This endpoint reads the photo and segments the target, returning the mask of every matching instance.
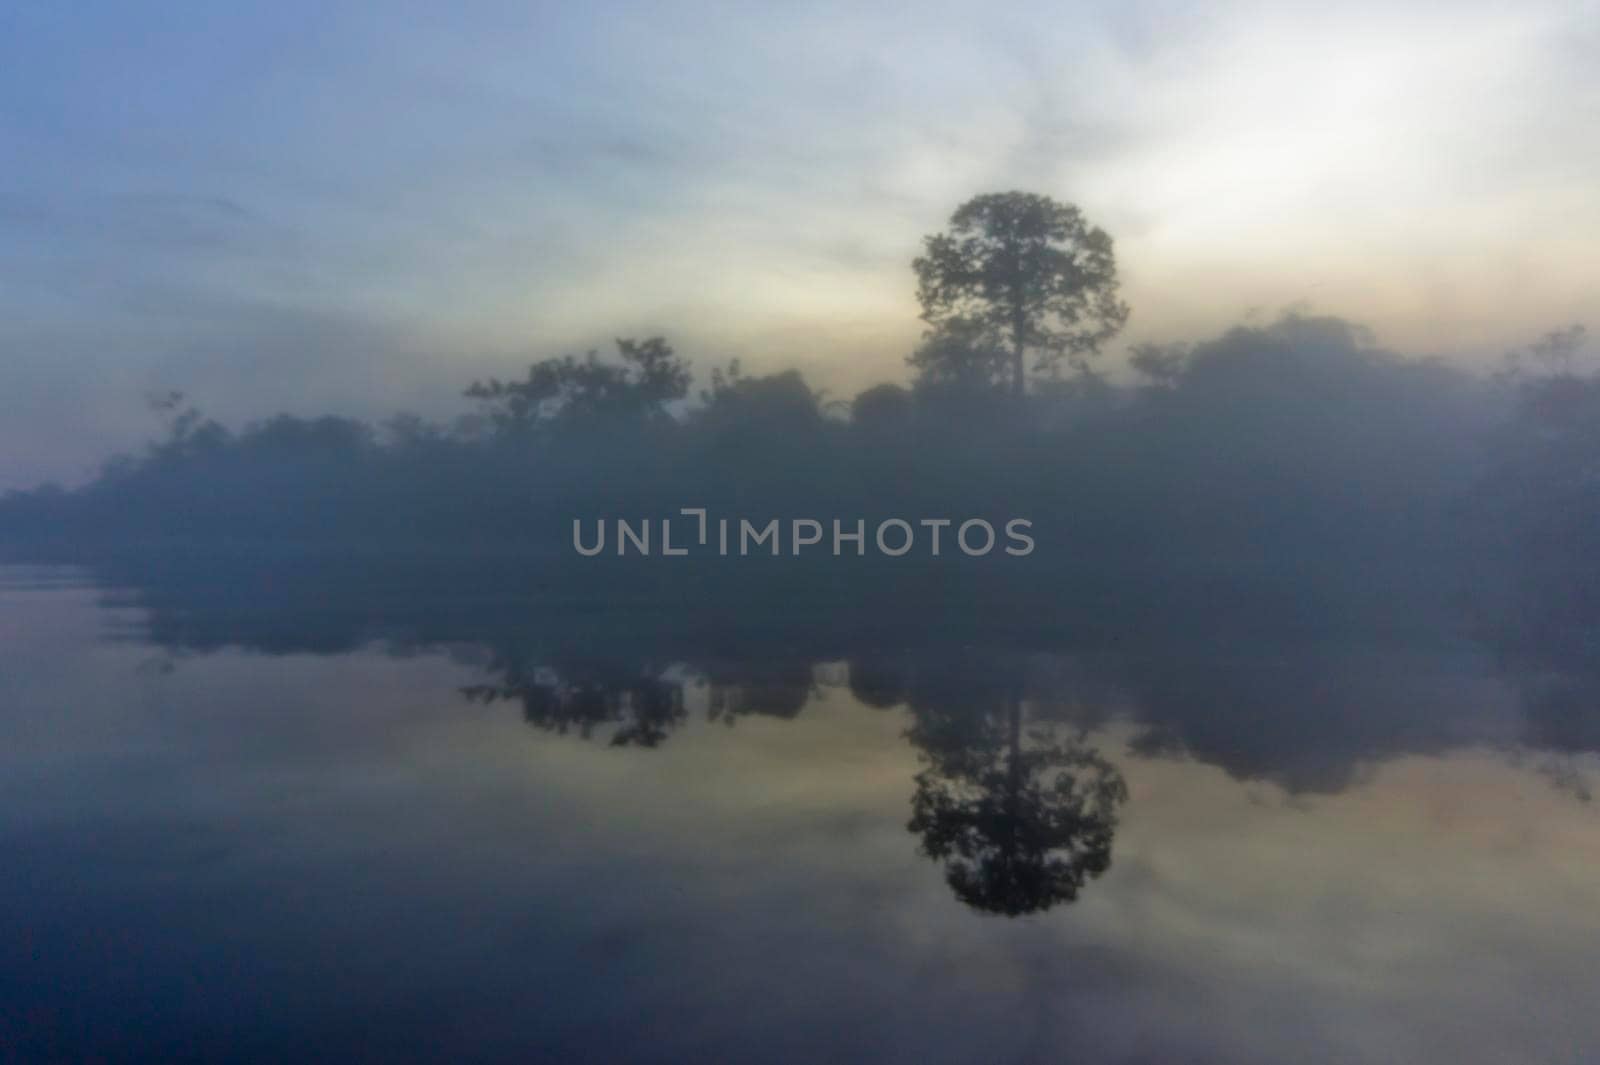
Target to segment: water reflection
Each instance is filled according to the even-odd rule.
[[[3,645],[0,973],[10,975],[8,1010],[34,1017],[22,1057],[285,1060],[312,1043],[343,1059],[410,1060],[443,1045],[472,1060],[869,1060],[890,1040],[913,1060],[1293,1061],[1313,1030],[1327,1039],[1326,1060],[1559,1060],[1558,1050],[1600,1045],[1584,999],[1600,902],[1600,838],[1590,804],[1593,670],[1577,641],[1525,649],[1486,628],[1469,639],[1255,625],[1247,631],[1144,608],[1142,625],[1042,628],[1026,637],[949,620],[931,632],[903,612],[698,610],[533,608],[524,588],[373,574],[358,589],[218,569],[102,584],[100,610],[75,581],[39,581],[0,604]]]
[[[520,705],[524,719],[533,727],[562,735],[573,732],[587,740],[594,738],[598,730],[605,729],[608,742],[615,746],[655,747],[686,719],[682,683],[665,677],[649,666],[617,667],[615,672],[599,661],[562,669],[545,664],[526,671],[511,662],[499,665],[506,676],[500,683],[463,686],[462,693],[469,701],[485,704],[512,700]]]
[[[1600,750],[1599,611],[1575,613],[1572,601],[1522,595],[1484,624],[1451,626],[1416,604],[1381,615],[1318,613],[1314,591],[1288,588],[1233,596],[1222,611],[1204,611],[1198,589],[1142,595],[1129,584],[1115,601],[1091,594],[1000,633],[957,604],[931,629],[919,629],[920,604],[888,608],[856,597],[819,602],[791,589],[785,610],[764,614],[746,584],[705,591],[690,615],[675,609],[684,587],[646,572],[605,578],[626,609],[591,603],[581,610],[536,607],[522,596],[559,599],[562,591],[464,560],[228,559],[101,560],[108,601],[142,607],[141,637],[165,648],[164,671],[184,656],[234,645],[270,653],[339,653],[376,644],[394,656],[443,647],[481,673],[459,691],[472,704],[514,704],[530,727],[615,747],[654,749],[672,739],[695,715],[730,728],[753,717],[792,722],[817,698],[820,665],[832,662],[857,705],[909,714],[904,736],[921,763],[910,784],[909,823],[919,853],[941,865],[950,891],[975,911],[1017,916],[1072,901],[1110,866],[1120,808],[1129,794],[1122,773],[1085,737],[1114,719],[1129,723],[1127,754],[1144,758],[1186,758],[1217,766],[1239,780],[1271,781],[1293,794],[1338,794],[1383,760],[1477,745],[1571,753]],[[1587,798],[1593,791],[1581,766],[1541,755],[1545,776],[1571,797]]]
[[[909,736],[920,749],[926,767],[917,776],[909,830],[921,836],[921,854],[945,864],[947,882],[957,897],[975,910],[1016,917],[1075,900],[1084,883],[1109,868],[1117,808],[1128,796],[1123,777],[1094,747],[1059,735],[1047,724],[1024,730],[1021,698],[1010,698],[996,713],[982,708],[942,714],[937,708],[916,709],[917,721]]]
[[[917,749],[923,768],[915,777],[908,830],[920,839],[920,854],[941,864],[954,895],[976,911],[1017,916],[1073,901],[1083,885],[1109,868],[1118,807],[1128,796],[1122,774],[1085,739],[1083,727],[1032,715],[1021,684],[1022,664],[1010,656],[966,654],[919,659],[904,651],[893,667],[854,660],[845,666],[846,684],[864,705],[885,709],[903,705],[913,717],[904,737]],[[706,720],[730,726],[750,714],[792,721],[815,695],[818,667],[802,661],[721,662],[672,668],[590,660],[580,664],[520,666],[516,658],[497,651],[488,666],[501,674],[499,682],[463,686],[462,696],[474,703],[513,702],[533,728],[621,747],[655,748],[687,721],[686,677],[704,689]]]
[[[1530,581],[1465,607],[1396,595],[1353,604],[1311,583],[1141,584],[1124,573],[1101,585],[1087,577],[1065,595],[1030,601],[1027,623],[1012,623],[982,588],[953,587],[938,603],[869,593],[879,571],[860,574],[866,587],[815,586],[814,574],[760,569],[728,577],[659,568],[609,568],[576,587],[553,583],[549,569],[455,558],[385,559],[316,556],[101,559],[91,565],[110,602],[141,607],[138,635],[178,655],[238,646],[271,654],[342,653],[378,644],[395,655],[442,647],[483,667],[485,677],[466,692],[477,701],[517,701],[530,725],[625,746],[650,747],[666,742],[688,717],[682,684],[690,676],[707,689],[706,717],[729,725],[752,715],[790,721],[814,698],[817,663],[846,662],[850,693],[863,706],[986,718],[1004,698],[1021,700],[1031,716],[1094,726],[1115,715],[1138,723],[1131,750],[1146,757],[1184,756],[1221,767],[1237,779],[1270,781],[1294,793],[1338,794],[1373,764],[1408,754],[1436,753],[1474,744],[1582,751],[1600,748],[1600,603]]]

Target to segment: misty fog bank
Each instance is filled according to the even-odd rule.
[[[1086,365],[1032,378],[1025,396],[1010,393],[1004,370],[985,375],[982,354],[913,356],[922,371],[914,387],[876,386],[843,403],[815,392],[796,371],[750,378],[734,366],[717,370],[695,396],[690,366],[661,338],[619,342],[617,355],[546,360],[520,381],[471,383],[463,417],[444,425],[401,414],[378,426],[342,418],[279,417],[231,430],[175,394],[159,404],[167,431],[142,453],[115,458],[90,485],[9,494],[0,505],[0,535],[13,553],[37,555],[150,547],[514,553],[541,556],[586,578],[622,563],[611,550],[584,560],[572,548],[573,521],[661,521],[693,506],[736,521],[923,519],[1028,519],[1037,547],[1028,557],[863,559],[857,569],[975,569],[975,579],[1029,585],[1045,574],[1120,572],[1212,574],[1237,579],[1262,571],[1301,581],[1425,581],[1445,594],[1502,584],[1510,562],[1517,578],[1593,590],[1596,517],[1600,515],[1600,378],[1580,370],[1581,331],[1551,334],[1493,378],[1378,350],[1360,328],[1338,319],[1291,316],[1184,347],[1138,350],[1141,384],[1118,388]],[[748,579],[758,567],[835,567],[826,539],[802,557],[705,560]]]

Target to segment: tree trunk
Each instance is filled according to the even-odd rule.
[[[1009,250],[1009,276],[1008,295],[1011,331],[1013,374],[1013,391],[1019,406],[1026,394],[1026,376],[1025,347],[1028,320],[1026,300],[1026,288],[1023,272],[1021,247],[1013,245]]]
[[[1025,328],[1020,314],[1013,314],[1012,339],[1013,389],[1019,403],[1026,394],[1026,371],[1024,338]]]
[[[1020,793],[1022,749],[1021,735],[1022,717],[1022,697],[1018,695],[1009,700],[1009,768],[1010,792],[1013,797]]]

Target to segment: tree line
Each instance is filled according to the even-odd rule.
[[[1600,379],[1585,366],[1582,329],[1557,330],[1509,358],[1505,372],[1491,377],[1382,350],[1364,329],[1337,318],[1290,314],[1193,343],[1133,348],[1134,383],[1111,381],[1096,359],[1126,326],[1111,238],[1073,206],[1024,192],[980,195],[959,208],[912,263],[926,332],[908,359],[909,384],[878,384],[845,401],[831,400],[794,370],[751,375],[737,362],[712,370],[697,393],[692,365],[662,336],[617,339],[613,350],[536,361],[521,378],[470,381],[463,393],[472,410],[447,423],[402,414],[375,425],[349,418],[278,415],[234,431],[174,392],[155,403],[164,431],[144,452],[113,459],[92,482],[71,491],[45,487],[0,500],[0,538],[15,544],[362,544],[561,551],[574,517],[657,519],[696,505],[779,518],[904,516],[945,513],[1031,521],[1040,545],[1029,563],[1049,567],[1286,567],[1347,581],[1351,568],[1402,576],[1448,571],[1459,584],[1489,557],[1511,558],[1546,580],[1600,587],[1593,575],[1600,502]]]

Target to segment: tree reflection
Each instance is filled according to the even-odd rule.
[[[798,716],[815,692],[814,665],[809,659],[784,658],[745,661],[723,660],[696,669],[709,687],[708,719],[732,725],[739,717],[755,715],[791,720]]]
[[[925,768],[917,775],[908,830],[921,836],[920,854],[944,864],[947,883],[960,900],[977,911],[1014,916],[1035,913],[1076,898],[1083,885],[1109,868],[1118,807],[1127,799],[1127,787],[1119,771],[1098,752],[1054,723],[1024,723],[1024,701],[1012,694],[994,712],[922,713],[908,736],[921,747]]]
[[[682,682],[666,676],[664,670],[647,665],[629,669],[602,662],[577,666],[520,668],[514,660],[502,659],[496,663],[504,678],[500,683],[467,686],[460,690],[468,700],[486,704],[501,701],[520,702],[524,718],[533,727],[560,734],[575,732],[585,739],[592,739],[606,727],[611,746],[656,747],[686,719]]]
[[[1030,664],[1027,660],[965,655],[895,655],[851,662],[848,684],[864,706],[881,709],[904,703],[914,717],[905,737],[918,748],[924,769],[916,775],[909,831],[920,838],[919,853],[942,864],[955,897],[977,911],[1012,916],[1038,912],[1075,899],[1085,883],[1108,869],[1118,810],[1128,793],[1120,772],[1088,743],[1060,706],[1027,693]],[[461,689],[466,698],[479,703],[514,701],[529,724],[541,730],[631,747],[656,748],[687,720],[684,677],[705,683],[705,720],[730,725],[751,714],[792,721],[816,694],[815,664],[793,656],[745,659],[723,657],[703,664],[624,663],[612,660],[527,664],[534,656],[502,649],[489,665],[500,681]]]

